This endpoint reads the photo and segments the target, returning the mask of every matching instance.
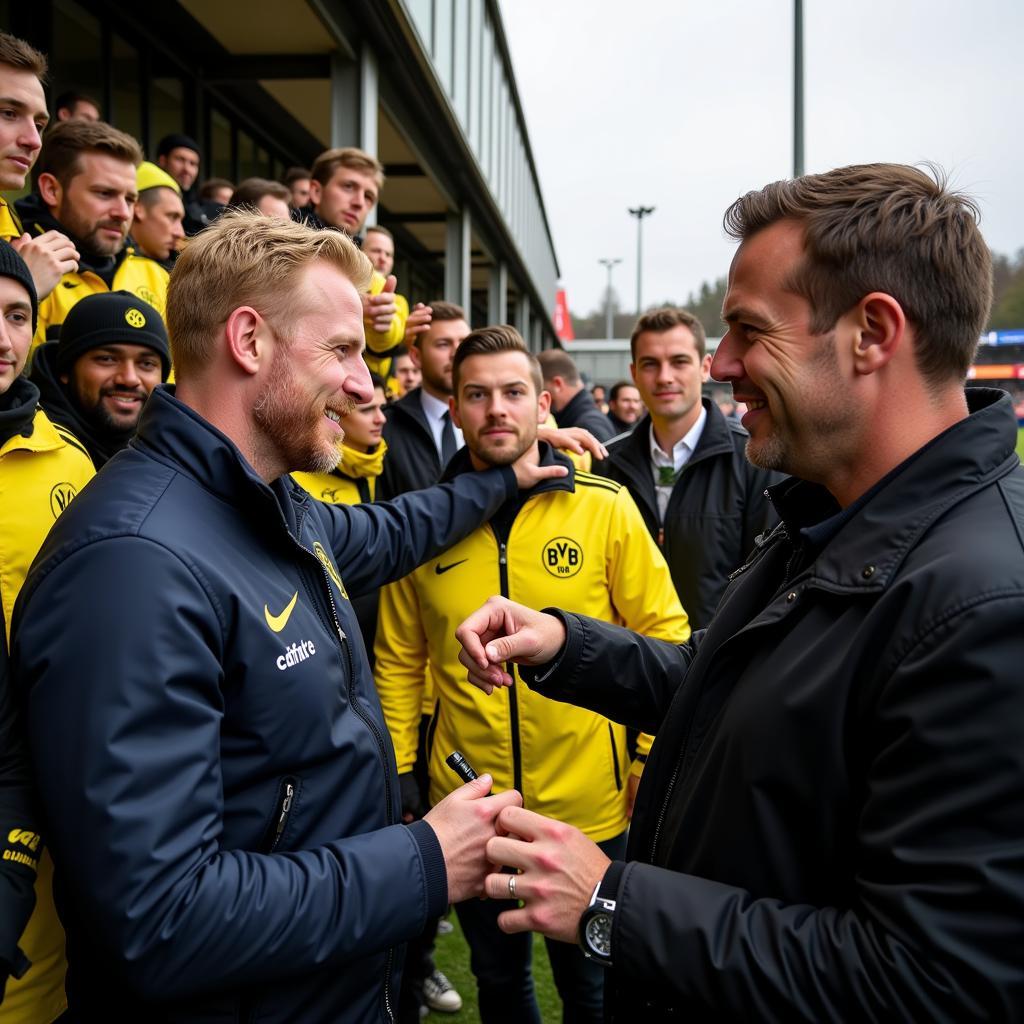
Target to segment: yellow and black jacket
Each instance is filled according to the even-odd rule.
[[[4,198],[0,195],[0,239],[10,242],[15,239],[20,238],[23,233],[20,222],[13,208]]]
[[[2,642],[5,659],[8,647],[13,606],[34,558],[54,521],[95,473],[90,459],[74,436],[51,423],[42,410],[28,411],[31,434],[14,433],[0,445],[0,605],[3,619]],[[9,980],[0,1013],[1,1024],[49,1024],[66,1008],[64,988],[64,937],[52,899],[52,863],[46,853],[38,857],[39,841],[29,820],[2,814],[4,862],[39,871],[35,883],[36,907],[19,943],[32,966],[20,980]],[[8,395],[16,388],[26,407],[37,400],[38,392],[25,378],[18,378]],[[4,757],[11,755],[5,739]]]
[[[374,500],[377,479],[381,473],[387,446],[383,439],[372,453],[363,453],[342,444],[341,449],[341,459],[337,468],[330,473],[296,472],[292,474],[293,479],[316,499],[331,504],[344,504],[351,505]]]
[[[376,650],[377,688],[394,743],[400,775],[413,769],[425,673],[429,673],[437,699],[429,761],[431,802],[435,803],[460,784],[443,760],[454,748],[462,751],[478,771],[492,774],[496,790],[519,789],[528,808],[577,826],[597,842],[618,835],[626,828],[626,778],[629,768],[625,729],[590,711],[546,699],[523,685],[516,672],[514,685],[488,696],[468,683],[457,657],[456,626],[495,593],[535,608],[551,605],[578,610],[675,643],[687,640],[690,630],[661,554],[647,532],[627,490],[606,479],[571,470],[567,477],[543,482],[524,498],[507,504],[493,519],[439,557],[382,591]],[[470,469],[465,448],[453,460],[445,477]],[[542,445],[542,462],[569,461]]]

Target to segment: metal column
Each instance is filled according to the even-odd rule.
[[[490,272],[488,296],[488,322],[492,325],[506,324],[508,320],[507,292],[508,288],[508,275],[507,264],[499,259],[492,268]]]
[[[447,224],[444,290],[446,299],[459,305],[467,312],[467,318],[471,317],[470,302],[471,240],[471,218],[468,208],[448,215]]]

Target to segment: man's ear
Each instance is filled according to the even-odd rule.
[[[422,372],[422,353],[417,338],[408,348],[408,352],[415,367]]]
[[[864,375],[876,372],[888,364],[895,356],[906,339],[906,317],[899,302],[891,295],[881,292],[873,292],[863,297],[860,301],[842,320],[849,318],[848,328],[852,328],[851,334],[852,358],[855,372]]]
[[[317,206],[322,198],[322,187],[320,182],[315,180],[311,179],[310,184],[310,195],[309,197],[311,205]]]
[[[544,424],[550,414],[551,400],[551,393],[545,389],[538,394],[538,424]]]
[[[37,186],[40,196],[47,207],[54,208],[59,208],[63,195],[63,189],[58,179],[49,172],[44,172],[39,175]]]
[[[713,356],[709,353],[704,356],[701,362],[701,376],[702,382],[707,383],[710,378],[710,370]]]
[[[233,362],[246,374],[255,375],[273,359],[273,340],[265,320],[256,310],[248,306],[241,306],[232,311],[225,323],[225,337],[227,341],[227,350]]]

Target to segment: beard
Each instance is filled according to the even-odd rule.
[[[270,380],[258,398],[253,410],[253,418],[262,435],[260,447],[272,449],[291,471],[328,473],[335,469],[341,458],[341,437],[336,440],[324,436],[323,422],[326,406],[315,404],[307,391],[296,381],[289,364],[287,353],[275,354]],[[341,400],[335,408],[340,415],[348,415],[356,406],[349,400]]]
[[[125,247],[129,224],[110,220],[102,220],[95,222],[90,222],[78,216],[69,202],[59,210],[58,220],[82,245],[90,253],[97,256],[108,257],[116,255]],[[113,239],[101,236],[100,231],[107,228],[115,229],[120,232],[121,238]]]
[[[535,427],[533,431],[518,435],[514,440],[510,439],[508,443],[498,446],[493,445],[487,446],[486,439],[480,434],[471,440],[466,438],[466,443],[473,455],[486,465],[493,467],[500,467],[512,465],[525,453],[529,450],[536,440],[537,432]]]
[[[85,414],[104,432],[115,437],[123,437],[128,438],[134,434],[148,394],[144,389],[132,390],[121,388],[103,388],[94,404],[90,408],[84,405],[79,396],[78,403]],[[138,397],[142,400],[137,413],[130,424],[112,415],[104,404],[104,399],[114,395]]]

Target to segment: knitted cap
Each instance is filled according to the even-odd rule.
[[[197,155],[201,155],[201,151],[197,142],[187,135],[180,133],[173,133],[163,137],[159,142],[157,148],[157,156],[164,156],[168,154],[173,150],[179,148],[184,148],[194,151]]]
[[[137,189],[138,193],[157,187],[165,187],[173,189],[180,197],[181,189],[177,181],[162,168],[148,161],[144,161],[137,167]]]
[[[0,246],[0,276],[12,278],[22,284],[28,293],[31,305],[31,312],[32,332],[35,333],[38,316],[38,300],[35,285],[26,263],[15,249],[7,241],[1,241]]]
[[[160,356],[163,366],[162,378],[166,380],[171,367],[168,337],[161,315],[150,305],[125,290],[90,295],[77,302],[68,313],[60,329],[56,357],[57,372],[61,374],[68,372],[76,360],[87,351],[105,345],[120,344],[133,344],[149,347]]]

